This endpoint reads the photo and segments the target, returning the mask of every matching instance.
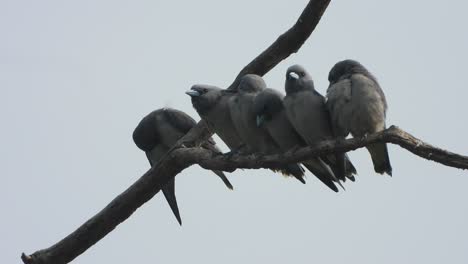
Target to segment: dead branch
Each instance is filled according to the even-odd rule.
[[[462,169],[468,169],[468,157],[453,153],[433,146],[418,139],[397,127],[393,126],[387,130],[361,138],[348,139],[343,141],[335,140],[324,141],[312,146],[305,147],[292,152],[264,156],[255,154],[246,156],[236,155],[231,156],[217,155],[210,151],[199,147],[178,147],[165,156],[158,166],[152,168],[124,192],[117,197],[105,208],[64,239],[51,247],[37,252],[29,256],[23,254],[22,258],[24,263],[67,263],[90,247],[110,232],[119,224],[127,219],[138,208],[153,197],[170,178],[175,176],[186,168],[197,163],[205,169],[231,171],[236,168],[254,169],[263,168],[268,168],[287,163],[303,161],[314,157],[339,151],[351,151],[376,142],[385,142],[398,145],[423,158],[452,167]]]
[[[304,147],[293,152],[281,153],[267,156],[254,154],[246,156],[242,156],[236,155],[229,158],[223,155],[219,155],[212,157],[212,153],[201,148],[179,148],[172,153],[179,159],[191,164],[197,164],[206,169],[214,170],[213,169],[229,171],[235,168],[255,169],[276,167],[283,164],[300,162],[315,157],[333,153],[337,151],[342,151],[346,152],[355,150],[377,142],[384,142],[398,145],[416,155],[425,159],[430,160],[451,167],[462,169],[468,169],[468,157],[464,156],[441,149],[424,142],[399,128],[395,126],[391,127],[381,132],[370,135],[364,138],[353,138],[342,141],[334,140],[323,141],[313,146]]]

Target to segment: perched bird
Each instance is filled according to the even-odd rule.
[[[164,108],[153,111],[142,119],[133,132],[133,139],[138,148],[145,152],[151,166],[155,166],[158,162],[171,147],[193,127],[197,124],[190,116],[183,112],[175,109],[167,108]],[[182,224],[175,194],[175,178],[172,178],[162,189],[164,195],[179,223]],[[221,153],[211,138],[202,144],[203,148],[211,150],[217,153]],[[212,171],[218,175],[229,189],[233,189],[231,184],[222,171]]]
[[[336,135],[344,138],[350,133],[355,137],[361,137],[386,129],[385,119],[386,117],[387,104],[385,96],[377,80],[363,65],[356,61],[352,60],[345,60],[337,63],[333,66],[329,73],[328,79],[330,83],[327,93],[327,106],[331,115],[333,129]],[[376,143],[366,146],[369,152],[373,161],[374,169],[377,173],[392,175],[392,168],[390,162],[386,143]]]
[[[314,84],[312,79],[308,72],[300,65],[293,65],[287,69],[285,85],[286,95],[283,102],[287,115],[293,126],[306,143],[310,145],[325,140],[334,138],[330,122],[330,118],[325,105],[325,99],[320,93],[315,90]],[[357,173],[354,167],[345,153],[335,153],[335,155],[327,155],[321,157],[331,168],[338,179],[345,181],[346,177],[354,181],[353,175]]]
[[[232,151],[238,150],[242,145],[242,141],[235,128],[231,118],[228,102],[234,94],[234,91],[228,90],[224,90],[215,86],[207,85],[199,85],[201,84],[192,86],[190,90],[186,92],[191,98],[192,104],[195,109],[203,120],[205,120],[213,130],[226,144]]]
[[[277,144],[283,152],[293,149],[297,147],[306,146],[306,144],[299,135],[294,128],[287,117],[284,109],[283,102],[284,95],[278,91],[273,89],[267,88],[257,94],[254,100],[254,111],[256,115],[257,125],[265,127],[270,136]],[[329,167],[321,158],[314,158],[303,162],[303,165],[321,181],[331,189],[338,193],[338,189],[334,183],[334,181],[341,185]]]
[[[254,111],[254,100],[256,95],[261,91],[267,87],[264,81],[260,76],[252,74],[247,74],[241,78],[236,95],[231,98],[228,103],[232,120],[238,134],[242,140],[246,147],[242,149],[245,153],[256,153],[271,154],[280,152],[281,150],[277,143],[275,142],[264,128],[256,126],[256,115]],[[303,183],[305,183],[303,178],[304,172],[299,164],[289,164],[280,168],[274,168],[274,170],[279,169],[284,175],[291,175]]]

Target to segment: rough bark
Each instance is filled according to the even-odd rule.
[[[341,141],[335,140],[322,141],[313,146],[309,146],[288,152],[271,155],[258,155],[254,154],[246,156],[236,155],[231,156],[219,155],[213,156],[213,153],[202,148],[179,148],[173,151],[172,155],[176,157],[184,164],[197,164],[206,169],[230,171],[235,168],[254,169],[276,167],[283,164],[300,162],[308,159],[326,154],[331,154],[337,151],[342,151],[346,152],[355,150],[366,146],[373,143],[384,142],[396,144],[418,156],[447,166],[462,169],[468,169],[468,157],[435,147],[417,138],[395,126],[391,126],[387,130],[361,138],[353,138]]]
[[[54,245],[46,249],[40,250],[29,256],[23,253],[21,257],[24,263],[45,264],[51,264],[68,263],[81,254],[113,230],[119,224],[127,219],[133,212],[159,192],[161,188],[170,178],[176,175],[191,164],[180,163],[178,158],[173,156],[176,152],[172,152],[171,155],[167,155],[161,160],[160,165],[152,168],[126,190],[109,203],[105,208],[87,221],[72,233]]]

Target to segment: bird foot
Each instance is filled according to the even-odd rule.
[[[233,155],[237,154],[237,152],[233,150],[230,151],[223,154],[223,157],[227,159],[231,159]]]
[[[243,154],[245,150],[246,146],[247,145],[243,144],[238,147],[224,154],[224,156],[228,159],[232,158],[232,156],[239,154]]]

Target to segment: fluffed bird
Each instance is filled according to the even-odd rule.
[[[293,126],[302,138],[308,145],[312,145],[318,142],[325,140],[333,139],[334,135],[331,127],[329,114],[326,108],[325,99],[315,88],[312,78],[305,68],[299,65],[294,65],[289,67],[286,73],[286,78],[285,85],[286,95],[284,99],[284,104],[287,115]],[[337,153],[333,155],[320,156],[333,171],[336,177],[344,182],[347,178],[354,181],[354,176],[357,172],[353,165],[345,153]]]
[[[381,131],[386,128],[386,118],[387,104],[385,96],[376,78],[361,64],[354,60],[345,60],[337,63],[333,66],[329,73],[328,79],[330,83],[327,93],[327,107],[331,115],[332,124],[334,132],[340,137],[344,138],[350,133],[355,137],[363,137],[369,134]],[[386,143],[377,143],[366,146],[371,156],[375,171],[381,174],[385,173],[392,176],[392,171]]]
[[[299,147],[307,146],[304,141],[296,131],[289,120],[284,109],[283,102],[284,95],[278,91],[270,88],[266,88],[257,94],[254,100],[254,111],[256,115],[257,125],[265,127],[270,136],[277,144],[283,152]],[[303,165],[328,187],[338,193],[338,189],[334,183],[334,181],[341,185],[330,168],[321,158],[317,157],[303,162]]]
[[[187,133],[190,129],[196,125],[195,120],[185,113],[176,109],[166,108],[161,108],[150,113],[142,119],[133,132],[133,139],[138,148],[144,151],[152,167],[156,165],[159,161],[173,146],[177,141]],[[171,209],[180,225],[182,224],[175,193],[175,178],[172,178],[166,185],[162,187],[162,191]],[[216,153],[221,153],[211,138],[202,144],[203,148],[208,149]],[[212,171],[221,178],[224,183],[229,189],[233,189],[232,185],[222,171]]]
[[[213,130],[226,144],[232,151],[239,150],[243,143],[235,128],[231,118],[228,102],[234,94],[234,91],[228,90],[224,90],[215,86],[198,84],[199,85],[193,85],[190,90],[185,93],[191,97],[191,101],[193,106],[203,120],[205,120]]]
[[[256,95],[264,89],[266,88],[266,84],[260,76],[252,74],[247,74],[241,78],[236,94],[228,101],[232,120],[238,134],[245,145],[243,149],[244,153],[256,153],[271,154],[280,152],[281,150],[277,143],[270,136],[266,129],[257,126],[256,121],[256,115],[254,109],[254,100]],[[291,175],[303,183],[305,183],[303,178],[304,174],[304,171],[299,164],[290,164],[277,168],[272,169],[274,170],[279,169],[284,175]]]

